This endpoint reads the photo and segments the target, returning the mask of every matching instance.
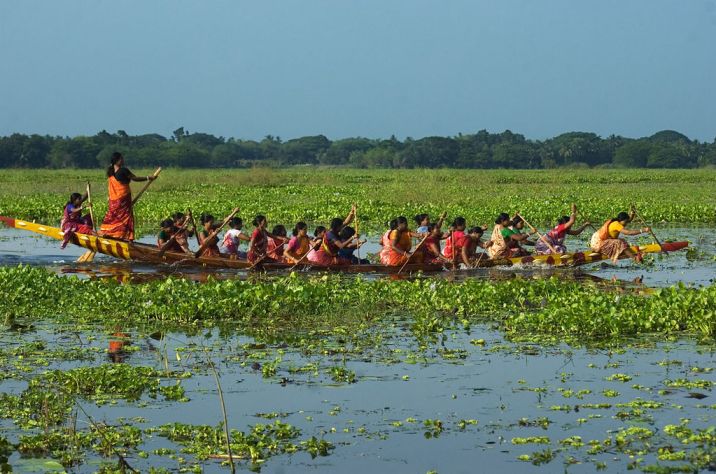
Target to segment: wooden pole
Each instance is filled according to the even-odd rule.
[[[516,212],[516,216],[520,217],[539,237],[544,243],[548,245],[548,247],[552,250],[553,254],[559,255],[559,251],[558,253],[555,248],[546,239],[542,234],[540,234],[538,230],[527,221],[526,220],[523,216]]]
[[[232,213],[227,216],[218,228],[217,228],[208,236],[204,242],[194,254],[195,258],[199,257],[202,252],[209,245],[210,241],[216,237],[221,229],[228,224],[228,223],[239,211],[239,207],[236,207],[232,212]]]
[[[93,229],[96,234],[96,222],[94,218],[94,215],[92,206],[91,191],[91,187],[90,182],[87,182],[86,190],[87,194],[87,200],[89,207],[89,211]]]
[[[137,194],[133,199],[132,202],[133,207],[142,195],[152,183],[155,180],[149,180]],[[157,177],[158,177],[162,169],[163,168],[159,167],[155,171],[152,176]]]
[[[656,242],[661,248],[663,246],[653,231],[650,226],[649,227],[641,216],[637,211],[635,204],[632,204],[632,210],[634,214],[640,221],[644,226],[649,228],[650,233]],[[662,252],[667,252],[664,250],[662,250]]]
[[[199,231],[197,228],[191,209],[189,209],[188,212],[188,218],[191,222],[194,233],[197,240],[197,245],[201,246],[201,244],[198,233]]]

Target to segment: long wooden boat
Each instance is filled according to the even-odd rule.
[[[296,265],[276,263],[259,264],[255,267],[248,261],[223,256],[219,257],[194,257],[188,253],[166,252],[160,256],[158,247],[152,245],[112,238],[75,233],[70,242],[86,249],[121,259],[160,264],[224,269],[278,271],[287,269],[321,271],[333,271],[351,273],[376,273],[391,274],[398,273],[400,267],[377,264],[343,265],[322,266],[309,263]],[[604,255],[590,251],[567,253],[559,255],[534,255],[504,259],[487,259],[480,261],[478,267],[483,268],[501,266],[559,267],[576,266],[597,262],[605,259]],[[25,230],[59,240],[63,240],[65,234],[59,228],[7,217],[0,216],[0,221],[9,227]],[[666,243],[631,247],[634,252],[648,253],[669,252],[687,248],[689,242],[670,242]],[[402,272],[407,274],[420,272],[433,273],[446,270],[442,264],[407,264]]]

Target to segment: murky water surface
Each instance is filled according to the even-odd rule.
[[[300,439],[323,438],[335,445],[329,456],[312,459],[305,451],[268,458],[261,472],[496,472],[592,472],[605,466],[608,472],[625,472],[631,463],[673,465],[679,462],[659,461],[654,453],[634,457],[615,447],[616,439],[635,427],[652,431],[648,444],[683,449],[663,428],[688,421],[690,429],[709,429],[716,421],[716,401],[711,387],[716,380],[714,347],[689,338],[657,342],[644,339],[623,342],[607,349],[506,342],[502,334],[486,326],[445,332],[423,350],[410,331],[410,322],[396,317],[380,328],[379,343],[357,354],[311,353],[284,344],[264,345],[226,328],[191,336],[177,332],[148,335],[135,328],[90,327],[77,329],[40,322],[23,333],[0,332],[0,346],[5,352],[40,340],[49,355],[56,348],[76,348],[83,357],[24,361],[16,357],[0,357],[5,374],[23,372],[0,382],[0,392],[19,394],[27,385],[26,380],[48,369],[120,363],[153,367],[161,371],[189,371],[194,375],[181,381],[189,402],[171,402],[144,397],[138,402],[121,402],[99,406],[89,400],[82,405],[93,419],[116,425],[118,418],[143,417],[132,424],[143,429],[171,422],[217,425],[222,419],[216,384],[207,367],[212,360],[220,374],[230,427],[246,431],[251,424],[272,422],[265,413],[301,429]],[[599,264],[573,270],[551,272],[566,278],[613,279],[653,287],[677,284],[708,285],[716,276],[715,229],[656,229],[666,239],[691,241],[695,251],[656,257],[643,267],[622,261],[617,267]],[[100,257],[91,265],[72,264],[82,249],[59,250],[58,242],[0,229],[0,265],[30,264],[47,267],[58,273],[138,281],[174,271]],[[158,448],[182,449],[161,437],[147,435],[141,448],[149,457],[128,459],[131,465],[145,473],[151,465],[175,471],[181,467],[176,458],[154,453]],[[39,465],[14,453],[10,460],[18,472],[43,472]],[[10,419],[0,420],[0,435],[16,441],[22,433]],[[482,271],[477,278],[509,278],[516,269]],[[229,472],[218,460],[198,462],[204,472]],[[101,458],[91,455],[75,472],[93,472]],[[613,441],[606,450],[590,454],[589,440]],[[331,377],[334,367],[356,375],[353,383]],[[538,466],[532,463],[548,452],[554,459]],[[187,277],[201,281],[207,273],[185,271]],[[118,333],[125,335],[123,349],[115,350]],[[274,366],[275,373],[263,371],[267,364]],[[219,272],[220,277],[237,277],[233,273]],[[365,250],[377,251],[374,243]]]

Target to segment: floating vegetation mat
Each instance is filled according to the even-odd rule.
[[[716,286],[666,288],[643,294],[630,289],[554,279],[497,281],[424,279],[401,280],[289,275],[197,283],[179,278],[127,286],[113,282],[61,277],[37,267],[0,268],[0,322],[0,472],[229,472],[232,460],[239,470],[301,472],[473,472],[478,463],[481,471],[574,472],[594,471],[693,472],[716,468],[716,401],[713,397]]]

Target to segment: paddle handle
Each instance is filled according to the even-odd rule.
[[[516,216],[520,217],[539,237],[552,251],[555,254],[559,254],[552,244],[550,244],[543,235],[539,233],[539,231],[526,220],[520,213],[516,213]]]
[[[198,233],[199,232],[196,225],[191,209],[189,209],[188,216],[188,218],[191,222],[194,233],[197,240],[197,245],[201,246],[201,244]]]
[[[132,201],[132,202],[133,207],[142,195],[152,183],[155,180],[149,180],[137,194]],[[159,167],[155,171],[152,176],[156,178],[157,177],[158,177],[162,169],[163,168]]]
[[[420,241],[413,251],[409,255],[404,263],[401,267],[398,272],[398,274],[401,273],[412,257],[419,249],[429,236],[429,234],[428,234]],[[454,250],[454,243],[453,245],[453,252]]]
[[[239,212],[239,207],[236,207],[229,216],[226,217],[219,227],[212,232],[206,239],[204,242],[195,253],[194,256],[195,258],[200,256],[203,251],[218,234],[221,229]]]
[[[637,211],[635,204],[632,204],[632,210],[634,214],[640,221],[644,226],[649,228],[649,231],[652,236],[656,242],[661,248],[663,246],[653,231],[650,226],[649,227],[641,216]]]
[[[91,217],[93,229],[96,233],[96,224],[92,207],[91,191],[91,187],[90,182],[87,182],[86,190],[87,196],[87,200],[89,207],[90,219]]]

